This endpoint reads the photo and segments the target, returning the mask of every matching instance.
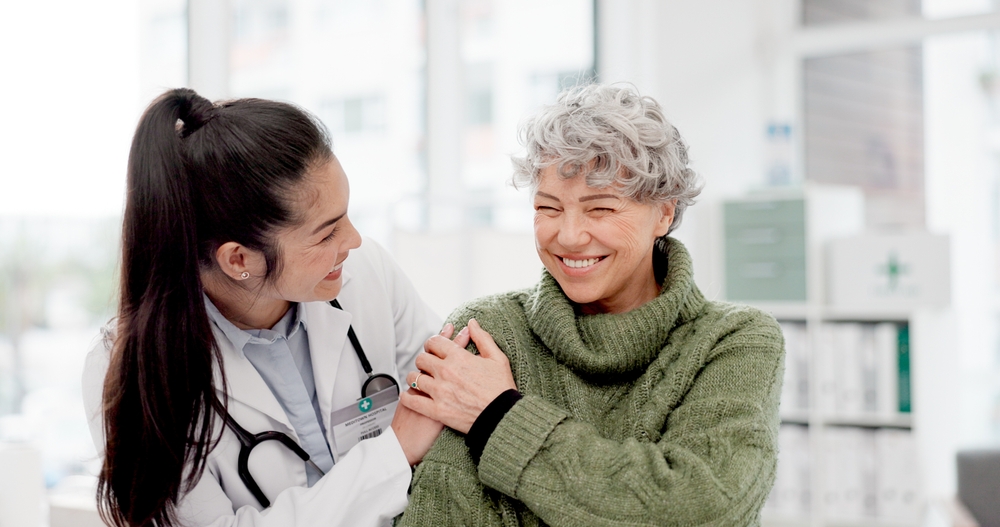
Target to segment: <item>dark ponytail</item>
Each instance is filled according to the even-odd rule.
[[[222,374],[222,364],[204,304],[200,273],[215,266],[214,251],[230,240],[265,254],[267,278],[274,279],[279,271],[280,254],[273,237],[275,229],[298,221],[290,209],[290,191],[302,180],[310,167],[332,157],[328,137],[313,118],[291,105],[254,98],[232,101],[216,106],[189,89],[170,90],[152,103],[141,118],[132,143],[128,164],[127,195],[123,224],[121,288],[117,330],[104,389],[105,456],[98,487],[98,503],[103,519],[112,526],[176,526],[176,503],[201,477],[208,453],[217,440],[214,417],[225,412],[225,400],[217,395],[216,388],[225,393],[224,375],[220,375],[221,387],[213,384],[213,367]]]

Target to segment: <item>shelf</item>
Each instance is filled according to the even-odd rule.
[[[848,426],[872,428],[897,428],[908,429],[912,428],[912,415],[908,414],[899,414],[894,416],[874,415],[862,415],[838,417],[826,417],[822,419],[823,424],[829,426]]]
[[[789,517],[772,514],[767,511],[762,511],[761,521],[762,527],[810,527],[813,525],[810,519],[806,517]]]
[[[874,518],[870,519],[849,520],[833,519],[831,518],[824,522],[825,527],[916,527],[921,523],[901,521],[883,520]]]
[[[912,311],[903,309],[893,309],[862,307],[825,306],[810,306],[803,302],[780,302],[734,301],[756,307],[771,314],[778,320],[795,320],[804,321],[814,316],[824,321],[847,321],[874,322],[889,321],[904,322],[909,320],[912,316]]]
[[[868,428],[889,428],[912,429],[912,414],[900,414],[893,416],[875,415],[829,416],[818,419],[810,419],[808,412],[798,411],[791,411],[781,413],[781,424],[807,425],[820,423],[826,426],[848,426]]]
[[[780,418],[782,424],[790,424],[809,425],[809,417],[808,412],[802,411],[791,411],[787,412],[782,412]]]
[[[732,302],[750,305],[769,313],[779,320],[806,320],[808,313],[808,306],[803,302],[768,302],[746,301],[734,301]]]
[[[909,320],[912,316],[912,311],[900,309],[888,309],[856,307],[844,307],[828,306],[822,309],[822,319],[832,321],[895,321],[904,322]]]
[[[918,522],[911,522],[877,519],[877,518],[850,520],[829,518],[821,524],[825,527],[915,527],[921,524]],[[810,517],[791,517],[770,513],[765,510],[762,514],[762,527],[810,527],[817,525]]]

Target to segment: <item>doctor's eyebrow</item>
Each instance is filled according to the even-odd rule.
[[[314,235],[318,233],[325,228],[336,223],[346,215],[346,212],[339,215],[334,218],[328,220],[319,225],[310,235]]]

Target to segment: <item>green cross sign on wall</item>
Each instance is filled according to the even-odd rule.
[[[894,290],[897,288],[900,276],[909,272],[909,265],[906,265],[900,262],[895,252],[890,252],[887,263],[878,267],[877,269],[879,273],[887,275],[889,282],[889,289]]]

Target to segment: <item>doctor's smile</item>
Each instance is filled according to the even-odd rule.
[[[342,262],[335,267],[325,278],[325,280],[337,280],[341,278],[342,272],[343,262]]]

